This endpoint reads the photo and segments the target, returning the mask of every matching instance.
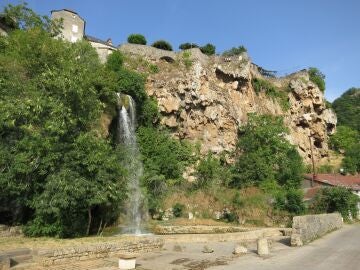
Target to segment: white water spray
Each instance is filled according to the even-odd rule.
[[[135,131],[136,127],[136,110],[135,103],[131,97],[127,95],[118,95],[121,102],[121,107],[118,108],[118,128],[117,137],[118,143],[123,144],[126,152],[125,155],[125,166],[128,172],[128,188],[129,196],[127,208],[127,218],[128,226],[124,228],[123,233],[139,235],[143,233],[141,229],[142,225],[143,216],[146,215],[146,210],[143,210],[144,206],[144,197],[140,188],[140,179],[143,174],[143,165],[140,158],[140,154],[137,143]]]

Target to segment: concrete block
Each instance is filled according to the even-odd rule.
[[[135,269],[136,267],[136,258],[129,258],[131,259],[124,258],[120,258],[119,261],[119,269],[122,270],[126,270]]]

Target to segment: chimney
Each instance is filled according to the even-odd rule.
[[[107,39],[106,43],[111,46],[113,45],[112,40],[110,37],[109,39]]]

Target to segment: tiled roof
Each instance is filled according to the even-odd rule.
[[[117,49],[112,45],[111,45],[105,41],[98,38],[91,36],[87,35],[86,34],[85,39],[89,41],[98,43],[103,44],[107,46],[109,46],[115,49]]]
[[[334,186],[341,186],[345,187],[350,188],[353,190],[359,190],[360,192],[360,175],[351,175],[331,174],[317,174],[314,180],[316,182],[323,184]],[[306,179],[310,180],[312,179],[312,175],[310,174],[306,174],[305,177]]]

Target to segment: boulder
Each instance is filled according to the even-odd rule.
[[[248,249],[242,245],[238,244],[234,247],[234,249],[233,254],[237,255],[244,254],[248,253]]]

